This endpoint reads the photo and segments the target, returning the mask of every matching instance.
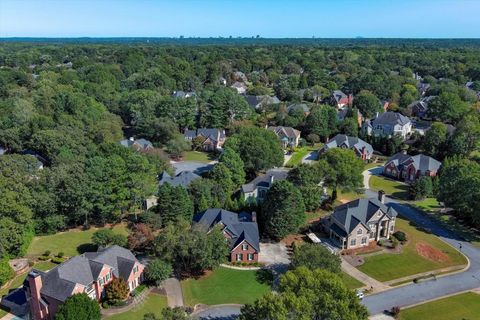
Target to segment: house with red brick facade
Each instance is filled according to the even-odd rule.
[[[194,225],[202,227],[208,232],[215,227],[220,227],[224,235],[228,242],[230,250],[230,256],[229,258],[231,262],[240,262],[251,263],[258,262],[258,257],[260,250],[260,244],[258,227],[255,212],[250,213],[246,212],[236,213],[222,209],[212,208],[194,215],[193,220]]]
[[[134,290],[143,280],[144,265],[140,263],[130,251],[122,247],[114,245],[105,249],[76,256],[46,272],[33,269],[28,275],[24,282],[24,289],[30,311],[30,318],[34,320],[52,320],[61,304],[72,295],[79,293],[85,293],[91,298],[98,301],[104,296],[104,287],[115,278],[121,278],[127,281],[130,291]]]
[[[435,177],[437,174],[441,166],[441,162],[438,161],[431,157],[421,154],[413,156],[408,155],[405,150],[390,157],[384,166],[383,173],[384,175],[408,182],[412,182],[423,176]]]

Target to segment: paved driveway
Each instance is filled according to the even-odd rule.
[[[290,264],[290,259],[286,245],[282,243],[260,243],[260,249],[259,262],[264,264],[268,266],[275,264],[286,264],[286,265]]]
[[[318,151],[313,151],[308,154],[302,159],[302,163],[307,164],[309,164],[317,160],[318,158]]]
[[[462,244],[462,252],[470,259],[470,266],[467,271],[442,277],[437,277],[437,280],[432,280],[416,284],[411,284],[392,289],[365,297],[362,302],[367,307],[371,314],[377,314],[389,309],[393,306],[398,306],[403,307],[442,297],[448,295],[480,287],[480,249],[475,247],[452,232],[443,228],[442,226],[421,212],[409,206],[399,203],[395,200],[387,197],[384,202],[395,209],[401,216],[430,231],[437,236],[448,243],[457,248]],[[369,197],[376,197],[377,193],[367,189],[365,194]]]
[[[229,305],[227,306],[218,306],[210,308],[195,315],[196,318],[204,320],[233,320],[237,319],[240,314],[240,306]]]

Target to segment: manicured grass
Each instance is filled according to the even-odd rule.
[[[351,276],[348,274],[342,271],[340,275],[340,276],[342,280],[349,289],[356,289],[364,286],[364,284]]]
[[[402,310],[400,314],[400,319],[404,320],[433,319],[438,320],[462,320],[460,319],[476,320],[480,320],[480,295],[470,292],[461,294],[430,302],[414,307]]]
[[[419,209],[424,211],[428,213],[432,213],[439,212],[439,210],[443,208],[435,198],[425,198],[427,199],[412,202],[412,206],[413,205]]]
[[[183,155],[183,160],[186,161],[194,161],[199,162],[208,163],[214,160],[213,155],[213,153],[211,154],[203,152],[193,151],[185,151]]]
[[[15,277],[8,287],[2,288],[0,291],[0,297],[7,294],[10,290],[15,289],[21,286],[23,282],[26,277],[27,273],[23,273]],[[35,268],[42,271],[46,271],[51,269],[55,267],[57,265],[53,263],[48,261],[43,261],[45,262],[40,262],[34,265],[34,269]]]
[[[46,250],[50,250],[52,254],[57,254],[62,251],[67,256],[71,257],[90,250],[96,250],[95,246],[91,242],[91,238],[94,232],[102,228],[91,228],[88,230],[83,231],[77,229],[46,236],[39,236],[34,238],[27,252],[27,255],[34,256],[43,254]],[[125,225],[121,224],[113,227],[113,231],[120,234],[129,235]]]
[[[2,308],[6,308],[2,306],[0,306],[0,319],[6,315],[7,315],[8,312]]]
[[[376,162],[372,162],[370,163],[366,163],[364,167],[364,170],[368,170],[372,168],[378,167],[383,165],[383,163]]]
[[[306,146],[297,148],[295,152],[292,155],[289,161],[287,162],[286,167],[294,167],[300,164],[301,164],[303,158],[309,153],[313,151],[318,150],[321,148],[321,144],[317,144],[314,146]]]
[[[145,314],[150,313],[154,313],[159,319],[161,316],[161,310],[167,307],[167,300],[166,296],[155,293],[150,293],[143,303],[137,306],[131,310],[126,312],[114,315],[107,317],[107,319],[112,320],[122,320],[143,319]]]
[[[188,279],[182,282],[182,288],[185,304],[189,306],[193,306],[198,303],[210,305],[234,303],[232,304],[243,304],[250,303],[270,291],[270,286],[265,283],[261,283],[257,278],[257,271],[252,270],[244,271],[220,267],[210,274],[200,279]]]
[[[435,236],[426,232],[418,230],[415,226],[410,225],[408,221],[398,218],[396,219],[396,230],[401,230],[407,234],[408,243],[403,247],[402,252],[398,254],[390,253],[384,253],[369,257],[365,257],[365,263],[357,268],[358,269],[376,279],[380,281],[388,281],[416,274],[443,268],[455,266],[465,265],[467,262],[464,256],[454,248],[444,242]],[[434,261],[417,254],[416,245],[421,242],[439,250],[448,256],[448,259],[444,261]]]
[[[381,176],[375,176],[371,175],[369,182],[370,189],[377,191],[382,190],[387,194],[399,199],[409,200],[408,185],[402,183],[398,181]]]

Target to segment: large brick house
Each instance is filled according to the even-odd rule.
[[[199,128],[201,129],[191,130],[186,129],[184,133],[184,138],[188,141],[192,141],[196,138],[202,138],[202,147],[204,151],[214,151],[222,147],[226,139],[225,131],[220,129],[214,128]]]
[[[388,239],[394,232],[397,213],[393,208],[387,206],[383,203],[384,197],[384,192],[379,192],[378,200],[374,198],[366,199],[358,199],[336,207],[333,213],[326,221],[326,228],[329,234],[330,239],[343,250],[348,249],[356,249],[367,246],[381,239]]]
[[[127,281],[131,292],[143,281],[144,265],[140,263],[130,251],[119,246],[114,245],[105,249],[76,256],[70,259],[47,272],[33,269],[28,275],[24,282],[24,288],[30,310],[31,320],[53,320],[58,308],[69,297],[78,293],[85,293],[91,298],[98,301],[103,297],[105,285],[115,278],[121,278]]]
[[[258,262],[258,257],[260,250],[258,225],[257,224],[255,212],[251,213],[243,212],[237,214],[223,209],[213,208],[194,215],[193,219],[194,227],[199,227],[203,228],[208,232],[215,227],[220,227],[228,243],[230,251],[229,258],[231,262],[244,262],[249,263]]]
[[[354,151],[357,156],[363,160],[369,160],[374,152],[373,147],[368,143],[356,137],[352,137],[342,134],[338,134],[330,140],[319,150],[319,154],[324,153],[331,149],[337,148],[341,148],[350,149]]]
[[[441,162],[438,161],[431,157],[421,154],[413,156],[408,155],[405,151],[402,151],[389,158],[384,166],[383,173],[384,175],[408,182],[412,182],[423,176],[435,177],[437,174],[441,166]]]

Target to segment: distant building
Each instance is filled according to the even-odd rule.
[[[350,94],[348,95],[339,90],[334,90],[329,100],[330,100],[330,104],[337,107],[338,108],[343,108],[343,107],[351,105],[353,101],[353,95]]]
[[[184,133],[184,138],[188,141],[192,141],[196,138],[203,138],[202,146],[204,151],[214,151],[222,147],[226,139],[225,131],[220,129],[214,128],[202,128],[198,129],[190,130],[186,129]]]
[[[148,140],[142,138],[138,139],[136,139],[132,137],[128,138],[130,139],[124,139],[119,142],[122,146],[126,147],[131,148],[137,151],[148,151],[154,149],[154,147],[152,143]]]
[[[384,175],[408,182],[412,182],[423,176],[435,177],[438,173],[442,163],[431,157],[421,154],[413,156],[408,155],[405,151],[402,151],[389,158],[384,166],[383,173]]]
[[[159,185],[163,185],[163,184],[167,183],[173,186],[181,186],[185,188],[187,188],[190,183],[195,180],[201,178],[200,176],[190,171],[183,171],[174,176],[170,176],[167,172],[163,172],[159,181]]]
[[[305,116],[308,116],[310,113],[310,109],[308,105],[304,103],[293,103],[295,104],[291,104],[287,107],[287,111],[289,114],[297,110],[301,110]]]
[[[194,98],[196,97],[196,93],[193,91],[189,92],[179,91],[174,91],[172,96],[175,98]]]
[[[415,101],[408,106],[407,105],[407,109],[413,117],[414,116],[421,118],[425,118],[427,115],[429,103],[434,99],[437,97],[435,96],[429,96],[427,97],[422,98],[419,100]]]
[[[36,169],[38,170],[42,170],[47,163],[47,160],[42,156],[38,153],[34,151],[30,150],[23,150],[18,154],[31,156],[35,158],[36,158],[37,162],[36,163]]]
[[[273,131],[279,138],[281,142],[281,144],[283,148],[292,147],[297,147],[299,143],[301,132],[291,127],[277,126],[276,127],[272,126],[267,128],[269,129],[267,130]]]
[[[236,90],[238,94],[245,94],[247,89],[247,87],[245,83],[236,81],[238,82],[234,82],[230,87]]]
[[[273,170],[266,171],[268,172],[264,175],[260,175],[250,182],[241,186],[241,194],[244,200],[248,203],[259,203],[263,201],[267,192],[275,181],[281,181],[286,179],[288,175],[288,171],[280,169]]]
[[[395,135],[400,137],[405,140],[409,136],[412,131],[412,124],[411,120],[407,117],[399,113],[395,112],[388,111],[379,115],[373,120],[366,120],[362,126],[362,131],[368,135],[381,136],[385,136],[389,137]]]
[[[261,95],[257,96],[253,95],[246,95],[245,98],[248,104],[254,109],[260,109],[269,105],[272,105],[277,104],[281,102],[276,96]]]
[[[338,134],[327,142],[319,151],[319,154],[322,154],[326,152],[331,149],[338,148],[350,149],[354,151],[357,156],[363,160],[369,160],[373,154],[373,147],[368,143],[356,137],[352,137],[342,134]]]
[[[228,243],[230,251],[230,255],[229,260],[233,262],[240,262],[251,263],[258,262],[258,256],[260,252],[260,240],[255,211],[252,213],[242,212],[238,214],[227,210],[214,208],[202,212],[194,215],[193,220],[194,226],[204,228],[206,232],[216,227],[220,227]]]

